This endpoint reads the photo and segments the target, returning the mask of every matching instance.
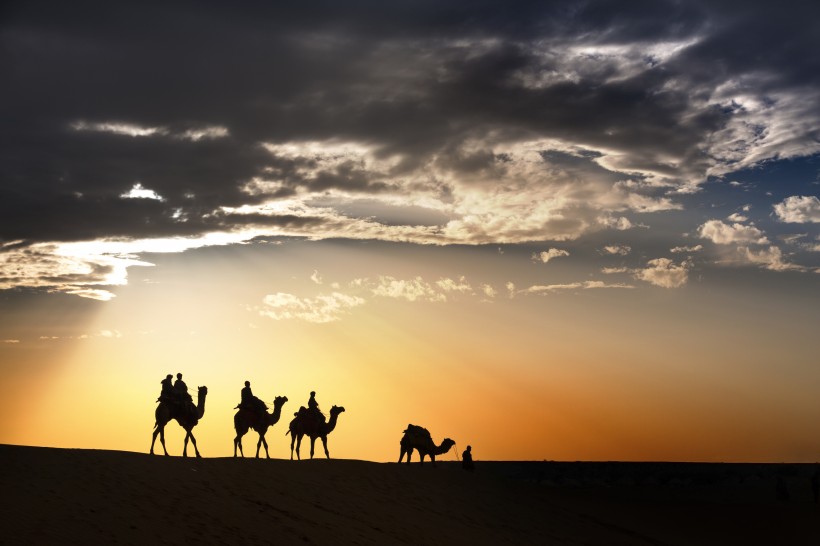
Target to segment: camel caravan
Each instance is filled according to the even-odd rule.
[[[197,401],[195,405],[180,372],[173,384],[171,374],[161,381],[162,390],[158,398],[150,454],[154,455],[154,446],[158,435],[165,455],[168,455],[165,442],[164,427],[174,419],[186,432],[182,457],[187,457],[188,442],[192,442],[196,457],[201,457],[192,431],[204,414],[208,387],[198,387]],[[258,435],[255,457],[259,458],[261,446],[265,448],[265,455],[269,459],[268,444],[265,438],[268,429],[280,420],[282,408],[289,399],[285,396],[274,397],[272,413],[264,401],[253,395],[249,381],[245,381],[240,403],[235,407],[234,426],[236,433],[234,440],[234,457],[243,456],[242,437],[252,428]],[[300,449],[303,438],[307,436],[310,440],[310,459],[314,457],[315,440],[320,438],[326,457],[330,458],[326,437],[336,428],[339,415],[345,411],[344,407],[334,405],[329,412],[329,421],[320,409],[315,397],[316,393],[312,391],[306,407],[302,406],[294,415],[285,434],[291,436],[291,461],[295,450],[297,460],[301,460]],[[435,467],[436,456],[447,453],[456,444],[451,438],[445,438],[437,447],[428,429],[409,423],[401,438],[399,464],[405,457],[408,465],[414,450],[418,452],[421,466],[427,456],[431,461]],[[472,459],[469,445],[463,457],[464,468],[472,470]]]

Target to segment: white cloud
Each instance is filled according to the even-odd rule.
[[[65,290],[66,293],[100,301],[109,301],[116,297],[113,293],[107,290],[87,288],[74,288]]]
[[[174,138],[196,142],[203,139],[214,139],[227,137],[229,133],[228,128],[221,126],[208,126],[189,129],[182,132],[172,132],[169,128],[161,126],[147,127],[131,123],[115,122],[89,122],[81,120],[71,124],[71,128],[76,131],[97,132],[109,133],[117,135],[137,137],[170,136]]]
[[[793,196],[785,198],[783,202],[773,205],[775,213],[779,220],[783,222],[794,223],[820,223],[820,199],[816,196]]]
[[[437,291],[428,283],[420,277],[408,280],[397,279],[389,276],[380,276],[378,283],[371,291],[376,296],[403,299],[410,301],[420,301],[443,302],[447,300],[446,295]]]
[[[114,122],[91,123],[83,121],[77,121],[70,126],[77,131],[105,132],[120,135],[135,137],[143,137],[152,136],[158,134],[164,134],[167,130],[162,127],[145,127],[134,124]]]
[[[784,261],[782,252],[778,247],[771,246],[758,250],[753,250],[747,247],[739,247],[738,251],[744,261],[753,264],[758,265],[766,269],[776,271],[799,270],[803,270],[803,267]]]
[[[623,273],[631,271],[629,268],[623,267],[606,267],[601,269],[602,274],[614,274]]]
[[[449,292],[472,293],[474,288],[466,280],[464,276],[461,276],[457,281],[449,278],[443,278],[437,281],[436,284],[442,291]]]
[[[698,252],[703,249],[703,245],[695,245],[693,246],[680,246],[671,248],[670,251],[672,253],[689,253]]]
[[[754,226],[747,226],[737,223],[732,225],[726,224],[719,220],[709,220],[697,229],[701,238],[708,239],[717,244],[768,244],[769,242],[764,233]]]
[[[164,200],[161,196],[154,191],[143,187],[141,183],[136,182],[129,192],[121,194],[120,197],[124,199],[152,199],[160,201]]]
[[[608,284],[601,281],[587,281],[583,282],[578,282],[562,284],[542,285],[535,285],[522,290],[518,293],[531,294],[538,294],[543,295],[553,293],[576,290],[601,289],[632,289],[634,286],[622,283]]]
[[[748,220],[748,217],[738,213],[733,213],[727,217],[727,220],[734,222],[744,222]]]
[[[786,234],[778,236],[778,238],[788,244],[799,244],[800,239],[802,239],[808,236],[808,233],[804,233],[800,234]]]
[[[692,263],[686,260],[677,265],[671,260],[667,258],[658,258],[647,261],[647,268],[636,270],[634,274],[636,278],[664,288],[677,288],[685,285],[688,279],[688,273]]]
[[[531,259],[535,262],[548,263],[552,259],[559,257],[565,256],[569,256],[570,254],[568,251],[554,248],[551,248],[546,251],[543,251],[539,253],[533,253]]]
[[[195,142],[204,139],[214,139],[227,137],[229,134],[228,128],[221,126],[209,126],[204,128],[186,130],[186,131],[175,136],[178,138],[193,141]]]
[[[484,295],[489,298],[495,298],[497,294],[497,292],[491,285],[487,284],[482,284],[481,289]]]
[[[16,344],[20,343],[20,340],[16,339],[6,339],[2,340],[2,343],[11,344]]]
[[[613,218],[609,217],[605,217],[601,222],[605,226],[608,228],[617,230],[622,231],[628,230],[634,227],[634,225],[628,218],[624,217]],[[658,210],[668,210],[676,207],[665,205]],[[652,212],[648,210],[644,212]]]
[[[312,274],[310,276],[311,281],[312,281],[316,284],[322,284],[322,278],[318,271],[319,270],[314,270]]]
[[[583,287],[583,284],[579,282],[573,283],[558,284],[544,285],[534,285],[519,291],[519,293],[530,294],[542,294],[562,291],[579,289]]]
[[[723,128],[713,133],[704,148],[713,161],[713,165],[708,169],[707,174],[719,176],[758,164],[766,159],[775,158],[783,159],[813,155],[820,152],[820,142],[813,136],[820,122],[820,118],[816,106],[820,93],[816,88],[809,86],[787,90],[767,90],[765,95],[755,93],[750,90],[766,88],[768,75],[762,72],[751,72],[746,75],[728,80],[716,88],[707,102],[711,105],[719,104],[732,112]]]
[[[509,281],[505,284],[505,288],[506,288],[508,293],[508,297],[511,299],[515,297],[516,291],[516,287],[514,283]]]
[[[631,247],[627,245],[606,245],[603,249],[606,254],[624,256],[628,255],[631,251]]]
[[[325,323],[338,320],[352,308],[359,306],[366,302],[363,298],[335,292],[327,295],[320,295],[314,298],[300,298],[292,294],[279,292],[265,296],[263,303],[264,307],[259,311],[260,315],[277,320],[297,319],[317,323]]]

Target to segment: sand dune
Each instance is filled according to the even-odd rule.
[[[291,461],[219,458],[197,460],[123,452],[0,446],[3,543],[38,544],[268,544],[601,544],[820,544],[820,508],[811,502],[810,493],[798,495],[789,503],[778,502],[763,484],[755,482],[757,498],[716,495],[730,486],[714,482],[710,493],[681,483],[644,485],[607,483],[599,472],[591,484],[581,483],[577,474],[573,484],[559,484],[556,476],[574,472],[570,466],[556,474],[555,466],[514,463],[480,463],[475,473],[464,472],[454,463],[442,463],[436,468],[346,460]],[[644,468],[636,465],[631,471],[634,478]]]

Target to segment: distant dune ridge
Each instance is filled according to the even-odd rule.
[[[0,445],[0,513],[3,543],[10,544],[379,544],[586,544],[590,545],[761,544],[820,544],[820,507],[812,501],[809,483],[812,465],[674,465],[670,463],[510,463],[477,461],[476,473],[464,472],[456,462],[439,462],[438,467],[323,459],[300,461],[221,458],[189,459],[100,450],[73,450]],[[783,475],[791,494],[788,502],[776,499],[774,477]]]

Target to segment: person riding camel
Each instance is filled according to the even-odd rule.
[[[249,381],[245,381],[244,386],[241,390],[241,400],[237,408],[243,408],[258,413],[266,413],[268,408],[264,402],[252,393]]]
[[[161,382],[161,392],[156,402],[166,401],[167,402],[171,402],[175,401],[175,395],[172,383],[172,375],[168,374]]]
[[[326,422],[326,418],[319,408],[319,405],[315,398],[315,391],[310,391],[310,397],[308,403],[308,411],[310,415],[318,421],[323,423]]]
[[[178,402],[181,406],[192,412],[196,410],[191,396],[188,391],[187,385],[182,379],[182,373],[177,373],[177,378],[173,386]]]

